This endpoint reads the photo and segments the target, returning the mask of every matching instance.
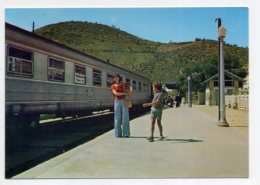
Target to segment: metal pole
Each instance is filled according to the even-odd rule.
[[[229,125],[227,124],[225,112],[225,87],[224,70],[224,57],[223,40],[225,38],[221,38],[221,36],[219,40],[220,42],[220,73],[219,71],[220,75],[219,82],[220,82],[219,86],[220,92],[220,102],[219,106],[220,110],[220,117],[218,126],[223,126],[228,127]]]
[[[218,38],[218,49],[219,53],[218,60],[218,86],[220,86],[220,38]],[[218,118],[220,121],[220,87],[218,90]],[[217,24],[217,29],[219,29],[222,23],[221,20],[221,18],[216,18],[215,23],[217,20],[218,26]]]
[[[32,27],[32,32],[34,32],[35,28],[35,22],[33,20]]]
[[[192,107],[192,74],[190,74],[190,107]]]
[[[188,77],[188,103],[189,107],[192,107],[192,78],[190,74]]]
[[[187,77],[188,83],[188,91],[187,95],[188,97],[187,98],[188,102],[188,106],[190,106],[190,76]]]

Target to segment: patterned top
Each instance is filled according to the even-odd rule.
[[[153,108],[158,109],[162,109],[163,107],[163,93],[161,92],[157,92],[156,94],[155,92],[152,102],[155,102],[159,100],[160,104],[156,105],[153,105]]]

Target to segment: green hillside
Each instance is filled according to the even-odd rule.
[[[35,32],[42,36],[79,50],[102,60],[108,61],[111,63],[138,73],[149,78],[153,81],[159,81],[163,83],[171,81],[179,81],[186,73],[195,72],[201,73],[202,69],[210,68],[201,77],[202,80],[212,75],[217,72],[218,49],[218,45],[217,41],[197,38],[193,41],[189,42],[175,43],[160,43],[142,39],[128,33],[119,29],[114,26],[109,26],[96,23],[72,21],[70,22],[65,22],[49,25],[36,30]],[[225,68],[243,78],[247,75],[248,63],[248,48],[243,48],[233,45],[225,44]]]

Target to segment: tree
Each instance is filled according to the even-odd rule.
[[[177,86],[179,87],[182,94],[183,94],[188,91],[187,90],[187,85],[188,83],[187,78],[191,73],[192,77],[192,85],[193,91],[203,91],[204,89],[203,85],[201,85],[201,82],[218,73],[218,57],[216,53],[208,55],[200,62],[196,61],[195,61],[182,69],[182,74],[178,76],[177,80],[176,81]],[[225,69],[230,71],[238,76],[242,78],[246,77],[248,73],[246,69],[242,67],[242,63],[237,55],[231,52],[227,52],[224,59],[225,63]]]

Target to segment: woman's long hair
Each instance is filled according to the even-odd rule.
[[[113,78],[117,77],[119,78],[119,84],[122,80],[122,77],[117,73],[113,75]],[[113,83],[115,83],[114,79],[113,79]]]

